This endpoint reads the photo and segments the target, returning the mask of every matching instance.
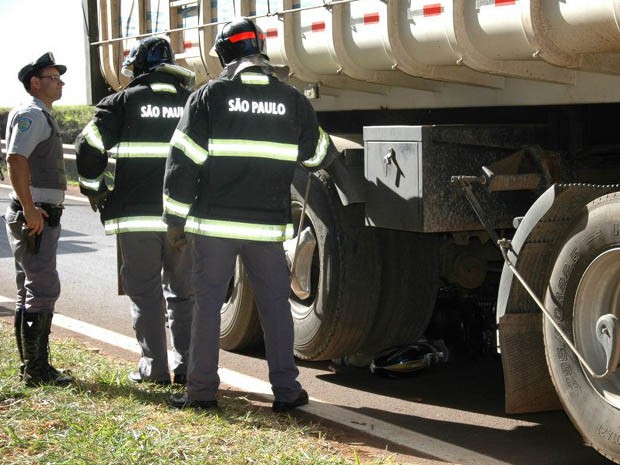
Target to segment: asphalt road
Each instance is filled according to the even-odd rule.
[[[394,438],[418,453],[407,454],[433,460],[424,463],[457,463],[475,465],[503,463],[515,465],[602,465],[611,463],[586,446],[563,412],[555,412],[510,416],[503,414],[503,382],[499,358],[481,360],[464,360],[435,367],[403,379],[388,379],[375,376],[364,369],[351,368],[335,371],[328,362],[314,363],[300,362],[300,380],[312,397],[322,400],[321,408],[360,416],[352,420],[342,414],[344,423],[364,422],[394,425]],[[62,293],[57,305],[57,313],[132,337],[128,299],[117,294],[115,237],[105,236],[97,217],[84,201],[70,199],[66,203],[62,235],[59,245],[58,268],[62,284]],[[266,364],[261,353],[241,355],[222,351],[219,363],[225,368],[266,381]],[[14,269],[4,226],[0,230],[0,295],[11,298],[14,294]],[[4,212],[8,203],[6,186],[0,186],[0,212]],[[0,317],[9,318],[13,308],[10,302],[0,303]],[[375,445],[391,448],[385,439],[378,439]],[[392,430],[383,428],[384,436],[390,436]]]

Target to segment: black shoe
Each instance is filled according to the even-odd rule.
[[[293,401],[288,402],[280,401],[274,401],[272,405],[272,411],[277,413],[281,413],[290,411],[298,407],[308,404],[309,400],[308,393],[302,388],[297,398]]]
[[[62,386],[67,386],[76,382],[69,370],[58,370],[51,365],[47,368],[49,369],[50,376],[52,380],[52,384]]]
[[[128,376],[129,380],[135,383],[141,383],[146,382],[161,385],[170,385],[170,379],[160,379],[162,380],[149,379],[143,378],[141,374],[140,373],[136,371],[137,372],[130,372]]]
[[[186,394],[174,394],[169,397],[168,404],[171,407],[179,409],[190,408],[202,410],[215,410],[218,408],[218,404],[217,400],[202,401],[189,399],[188,395]]]
[[[173,379],[173,384],[178,385],[186,385],[187,383],[187,378],[185,374],[174,374]]]
[[[38,371],[34,374],[25,371],[21,378],[28,387],[36,387],[44,385],[50,385],[64,387],[74,384],[75,380],[68,371],[60,371],[48,364],[48,366],[43,369]]]

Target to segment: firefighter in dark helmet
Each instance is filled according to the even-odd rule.
[[[190,364],[186,394],[171,395],[168,403],[173,407],[216,408],[219,378],[217,373],[221,308],[233,273],[237,256],[241,257],[254,290],[264,336],[270,383],[275,398],[272,407],[275,412],[284,412],[306,404],[309,396],[297,381],[298,371],[294,359],[294,332],[289,300],[290,284],[283,243],[293,235],[290,206],[290,190],[294,171],[299,163],[312,170],[327,166],[333,153],[329,136],[319,127],[315,112],[306,98],[294,88],[278,80],[266,54],[264,33],[249,19],[242,18],[224,25],[216,39],[215,49],[224,67],[222,74],[192,94],[172,139],[164,183],[164,216],[171,242],[182,243],[190,237],[194,261],[193,280],[196,299],[190,350]]]
[[[174,248],[166,239],[166,226],[162,220],[162,191],[165,162],[169,149],[169,142],[179,120],[193,84],[193,73],[175,64],[173,52],[167,40],[159,37],[150,37],[137,43],[123,63],[122,72],[132,79],[125,89],[103,99],[97,105],[94,117],[76,139],[77,165],[81,192],[88,197],[94,211],[99,210],[106,234],[116,234],[122,259],[120,273],[123,290],[130,298],[133,327],[142,352],[137,371],[130,373],[128,378],[135,382],[149,381],[160,384],[170,384],[170,369],[175,383],[184,384],[186,377],[193,298],[190,285],[191,257],[188,248]],[[109,155],[116,159],[113,186],[108,186],[104,175]],[[168,363],[166,337],[166,311],[168,316],[174,359]]]

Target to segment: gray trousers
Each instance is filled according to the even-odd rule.
[[[294,330],[289,301],[290,289],[290,279],[282,243],[260,242],[192,235],[194,266],[192,280],[196,296],[196,305],[193,320],[187,390],[189,398],[193,400],[215,400],[220,380],[217,373],[219,357],[220,311],[225,299],[230,281],[233,276],[237,254],[241,257],[254,291],[264,336],[270,383],[276,400],[288,402],[298,398],[301,387],[296,379],[299,373],[294,361]]]
[[[137,367],[143,379],[160,380],[169,379],[170,368],[175,374],[183,375],[187,374],[187,368],[191,323],[194,301],[190,279],[192,266],[190,249],[188,245],[180,252],[169,245],[165,232],[129,232],[118,235],[123,263],[121,267],[121,279],[124,290],[131,300],[132,321],[137,340],[141,348],[141,357]],[[168,365],[166,331],[166,313],[167,313],[174,359]]]
[[[60,294],[60,282],[56,267],[57,246],[61,231],[61,226],[50,227],[45,223],[41,238],[40,248],[37,254],[28,253],[22,230],[24,222],[21,212],[15,211],[9,207],[5,215],[7,236],[15,261],[16,281],[17,289],[16,310],[24,309],[30,313],[53,313],[56,302]]]

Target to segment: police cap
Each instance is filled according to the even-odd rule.
[[[56,64],[53,53],[48,52],[43,55],[33,62],[26,65],[20,70],[18,74],[18,78],[20,82],[25,85],[29,82],[30,78],[38,73],[38,71],[51,66],[56,67],[60,75],[64,74],[67,69],[65,65]]]

